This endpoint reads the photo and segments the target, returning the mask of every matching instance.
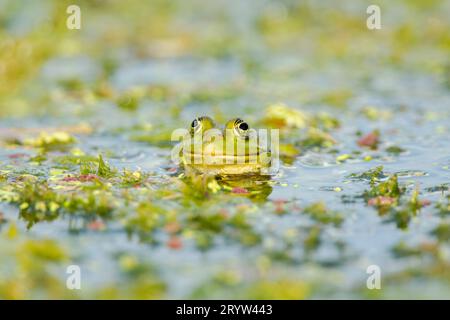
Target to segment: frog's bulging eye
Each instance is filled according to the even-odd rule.
[[[191,124],[191,130],[190,130],[192,135],[194,135],[196,133],[201,131],[201,121],[199,121],[199,118],[197,118],[193,120]]]
[[[215,125],[213,120],[210,117],[204,116],[200,117],[199,117],[193,120],[191,124],[191,134],[193,134],[199,132],[203,132],[210,129],[214,128]]]
[[[239,118],[234,121],[234,131],[237,136],[243,138],[247,138],[249,134],[249,127],[248,123],[247,123],[241,119],[240,120]]]

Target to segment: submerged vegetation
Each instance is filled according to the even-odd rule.
[[[81,1],[82,30],[68,30],[65,25],[67,1],[45,1],[27,4],[4,0],[0,17],[0,299],[47,298],[151,299],[170,298],[246,298],[256,299],[449,297],[450,173],[448,58],[450,50],[448,8],[443,1],[381,1],[383,29],[367,30],[365,3],[325,1],[328,6],[290,0],[257,2],[154,1],[145,5],[139,1]],[[280,129],[280,168],[271,178],[201,176],[185,171],[170,160],[172,130],[188,127],[193,118],[206,114],[221,123],[233,117],[241,117],[257,128]],[[83,269],[82,290],[66,289],[66,267],[77,264]],[[366,289],[367,266],[374,264],[383,269],[382,290]],[[409,12],[401,18],[394,12]],[[37,19],[23,19],[29,14]]]

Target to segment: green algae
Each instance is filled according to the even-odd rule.
[[[344,220],[343,215],[338,212],[328,210],[323,202],[318,202],[320,203],[315,203],[308,206],[302,211],[318,222],[325,224],[333,224],[338,227]]]

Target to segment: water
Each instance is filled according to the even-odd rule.
[[[448,225],[448,213],[441,215],[435,205],[445,201],[450,181],[450,93],[444,77],[448,77],[448,47],[442,39],[448,39],[447,5],[443,3],[424,11],[406,3],[386,4],[383,30],[376,34],[365,29],[364,1],[356,5],[349,1],[325,7],[311,3],[296,13],[290,4],[221,2],[205,5],[194,1],[189,5],[178,1],[171,10],[154,3],[156,13],[170,11],[169,17],[150,23],[148,30],[139,23],[149,18],[138,15],[130,20],[117,4],[100,12],[93,7],[81,8],[97,20],[88,20],[79,35],[62,35],[63,46],[39,66],[37,74],[29,80],[16,97],[26,105],[20,108],[2,107],[0,169],[8,177],[1,184],[2,193],[20,190],[23,173],[34,175],[59,193],[89,195],[91,183],[70,184],[63,177],[80,175],[80,164],[61,165],[60,158],[80,151],[95,158],[100,154],[118,172],[93,189],[104,189],[107,204],[113,208],[109,214],[97,218],[94,206],[71,214],[62,210],[54,220],[37,222],[30,229],[19,213],[20,203],[0,203],[5,223],[0,225],[0,297],[36,297],[213,298],[352,298],[371,297],[394,298],[450,298],[448,280],[449,252],[448,239],[432,233],[439,225]],[[171,145],[166,136],[174,129],[188,126],[196,116],[209,115],[222,122],[237,116],[260,126],[268,105],[279,102],[312,115],[325,112],[340,121],[340,127],[329,131],[337,143],[330,148],[300,148],[301,154],[282,164],[279,172],[271,179],[272,191],[262,202],[221,190],[198,199],[185,188],[170,159]],[[408,188],[401,201],[406,201],[417,187],[419,197],[430,201],[403,231],[387,216],[381,216],[360,196],[370,188],[369,181],[349,178],[352,173],[361,173],[381,165],[385,174],[399,173],[399,182]],[[39,164],[30,159],[39,154],[39,148],[10,143],[8,138],[23,140],[54,129],[71,132],[77,141],[66,149],[47,152],[47,160]],[[342,225],[319,222],[303,211],[307,206],[322,201],[329,210],[339,212],[343,219]],[[63,259],[42,258],[42,254],[23,245],[28,241],[39,243],[50,238],[67,256]],[[82,269],[82,291],[65,290],[66,266],[77,263]],[[357,146],[358,132],[363,135],[378,129],[382,140],[376,151]],[[367,290],[367,266],[378,265],[382,272],[382,290]],[[135,186],[123,186],[119,176],[124,169],[149,175]],[[110,43],[101,21],[117,18],[113,31],[129,21],[129,26]],[[139,101],[135,111],[117,107],[117,101],[129,93]],[[400,242],[418,251],[414,256],[398,257],[392,251]],[[306,137],[305,130],[290,129],[295,143]],[[114,59],[113,71],[106,74],[104,56]],[[264,17],[273,28],[264,32],[257,26]],[[24,283],[32,288],[15,294],[11,288]],[[399,146],[405,151],[397,155],[385,151],[390,146]],[[103,95],[96,93],[103,83],[113,92]],[[317,230],[321,242],[311,246],[309,240]],[[378,112],[373,120],[366,114],[368,105]],[[129,14],[141,12],[139,3],[129,7]],[[37,276],[41,274],[58,282],[53,286]],[[10,32],[18,29],[14,24],[1,27]],[[61,83],[75,78],[78,87]],[[336,162],[338,156],[349,154],[352,158]],[[153,29],[158,23],[170,36]],[[5,93],[2,102],[17,101]],[[244,226],[231,219],[242,215]],[[81,123],[91,129],[86,132],[78,130]],[[397,17],[404,7],[410,15]],[[29,266],[22,255],[33,257]],[[425,33],[419,30],[423,23],[428,23]],[[128,236],[130,226],[138,233]],[[23,19],[10,12],[11,19]],[[162,97],[151,90],[163,90]],[[8,236],[15,227],[18,235]],[[102,221],[99,228],[91,221]]]

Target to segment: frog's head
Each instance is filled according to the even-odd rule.
[[[226,175],[231,174],[260,174],[262,169],[270,167],[270,160],[271,154],[268,149],[260,145],[258,136],[256,130],[250,128],[249,124],[243,120],[238,118],[228,121],[225,125],[223,129],[218,128],[210,117],[203,116],[195,119],[191,122],[189,143],[184,145],[183,156],[183,163],[187,166],[193,168],[202,173],[222,174]]]

